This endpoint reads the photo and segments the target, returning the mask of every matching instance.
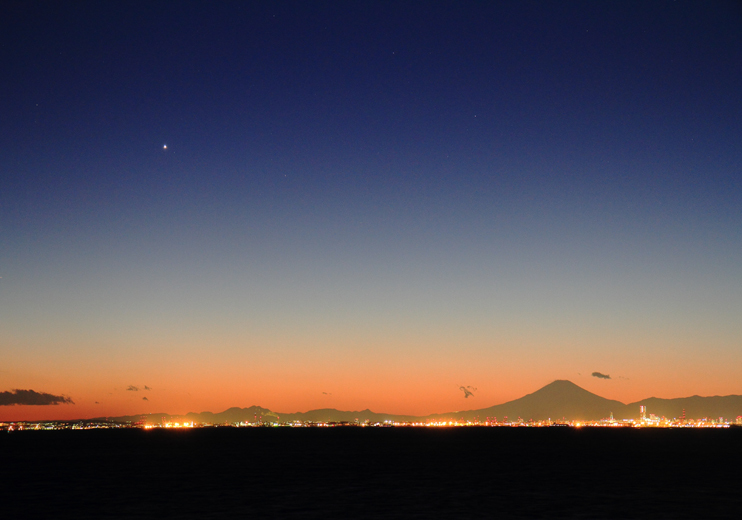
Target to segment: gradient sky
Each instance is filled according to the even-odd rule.
[[[527,394],[556,379],[567,379],[604,397],[630,402],[649,397],[742,394],[742,9],[739,2],[620,2],[186,2],[4,2],[0,19],[0,374],[0,392],[23,388],[71,398],[75,404],[0,407],[0,420],[89,417],[154,412],[182,413],[259,405],[284,413],[319,408],[419,414],[488,407]],[[478,388],[466,400],[460,385]]]

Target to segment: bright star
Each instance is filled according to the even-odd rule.
[[[167,149],[167,145],[165,143],[163,146],[164,151],[165,150]]]

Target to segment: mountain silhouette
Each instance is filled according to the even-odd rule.
[[[601,397],[586,390],[567,380],[557,380],[534,392],[509,402],[482,409],[436,415],[440,417],[470,420],[477,418],[481,421],[496,417],[498,421],[503,421],[506,416],[511,423],[520,419],[524,421],[535,420],[559,420],[563,418],[570,420],[598,420],[609,417],[612,412],[616,417],[625,415],[627,406],[623,403]]]
[[[567,380],[557,380],[534,392],[512,401],[482,409],[417,416],[377,413],[367,409],[360,411],[344,411],[333,409],[318,409],[305,412],[280,413],[258,406],[246,408],[233,407],[218,413],[207,412],[189,413],[184,416],[173,416],[161,413],[157,414],[111,417],[106,419],[124,422],[136,422],[142,420],[153,423],[180,421],[209,424],[231,424],[243,422],[253,423],[304,422],[360,422],[382,423],[386,421],[401,422],[428,422],[448,420],[478,420],[483,423],[487,418],[510,422],[553,420],[592,421],[608,418],[612,414],[616,420],[638,418],[640,405],[647,406],[647,413],[670,419],[681,417],[684,409],[687,418],[692,419],[725,417],[730,420],[742,415],[742,396],[738,395],[703,397],[699,396],[672,399],[650,398],[627,405],[618,401],[607,399],[592,393]]]
[[[537,391],[516,400],[486,409],[488,413],[495,412],[512,418],[517,416],[527,420],[543,420],[551,418],[553,420],[564,418],[572,420],[598,420],[610,417],[611,413],[622,413],[626,405],[618,401],[606,399],[588,391],[567,380],[556,380]]]

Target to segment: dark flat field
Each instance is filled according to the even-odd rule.
[[[527,428],[464,428],[442,429],[390,428],[213,428],[188,430],[25,431],[0,434],[1,516],[60,518],[321,518],[732,518],[742,514],[742,429],[694,430]]]

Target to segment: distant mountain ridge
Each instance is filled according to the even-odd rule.
[[[321,409],[291,413],[280,413],[258,406],[246,408],[233,407],[218,413],[209,412],[189,413],[184,416],[174,416],[163,413],[113,417],[107,420],[136,422],[144,417],[147,422],[156,423],[173,421],[216,424],[248,422],[356,422],[425,422],[449,420],[479,420],[483,422],[488,418],[499,421],[536,420],[601,420],[612,415],[616,420],[639,418],[639,406],[647,406],[647,414],[653,414],[659,417],[680,418],[684,409],[687,418],[699,419],[705,417],[714,418],[723,417],[732,419],[742,415],[742,395],[704,397],[698,396],[671,399],[651,398],[628,404],[604,398],[590,392],[567,380],[557,380],[532,393],[505,403],[481,409],[418,416],[377,413],[369,410],[355,411],[342,411],[334,409]]]
[[[741,415],[740,403],[742,396],[734,395],[727,396],[710,396],[706,397],[696,396],[683,398],[665,399],[652,397],[626,406],[636,409],[641,405],[647,406],[647,412],[658,416],[673,417],[681,417],[684,409],[687,418],[700,418],[704,417],[715,418],[723,417],[728,418],[735,418]]]

